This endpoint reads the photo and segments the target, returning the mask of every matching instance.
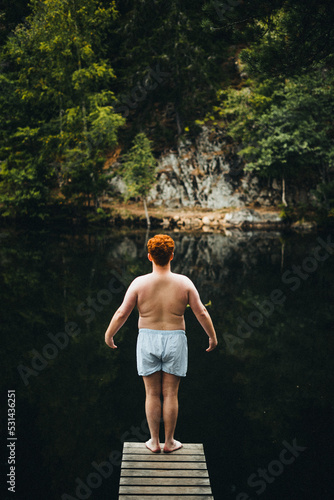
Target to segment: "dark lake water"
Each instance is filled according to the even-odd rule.
[[[175,437],[184,442],[203,442],[214,496],[217,500],[295,500],[334,499],[333,473],[334,423],[333,415],[334,287],[334,234],[289,235],[272,232],[234,232],[227,235],[204,233],[196,234],[172,233],[177,245],[172,270],[188,275],[199,289],[203,302],[207,303],[218,334],[219,347],[211,353],[206,353],[207,338],[190,309],[185,312],[189,347],[189,370],[180,387],[180,413]],[[125,230],[62,234],[48,231],[10,232],[1,232],[1,359],[5,375],[1,379],[3,455],[1,466],[4,489],[3,498],[21,500],[117,499],[121,452],[123,439],[144,441],[148,438],[144,409],[144,386],[136,371],[135,354],[138,315],[135,311],[116,337],[118,351],[113,351],[104,344],[104,333],[112,315],[121,302],[126,288],[133,278],[152,270],[146,256],[146,232]],[[7,444],[7,408],[8,390],[16,390],[16,421],[15,462],[16,494],[9,492],[6,484],[11,450]]]

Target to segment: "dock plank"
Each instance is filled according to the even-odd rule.
[[[191,494],[196,495],[207,494],[207,495],[211,493],[211,488],[206,486],[168,486],[168,488],[157,486],[130,486],[124,485],[120,487],[119,493],[122,494],[142,495],[143,494],[171,494],[178,495]]]
[[[164,469],[121,469],[121,477],[181,477],[185,477],[185,471],[182,469],[170,469],[172,470]],[[203,469],[199,470],[200,469],[190,470],[192,469],[186,471],[186,477],[196,477],[200,478],[205,477],[209,477],[207,469]]]
[[[135,485],[140,486],[144,485],[149,486],[176,486],[180,485],[187,486],[210,486],[210,482],[208,477],[201,478],[193,477],[129,477],[124,477],[124,476],[120,478],[120,485],[127,485],[131,486]]]
[[[160,453],[154,454],[146,448],[144,443],[126,442],[123,448],[119,494],[119,500],[136,499],[143,500],[147,499],[154,500],[158,499],[169,500],[175,499],[190,500],[213,500],[203,445],[199,443],[184,444],[183,448],[172,453]]]
[[[195,500],[214,500],[213,496],[211,495],[200,495],[202,496],[194,495],[185,495],[181,497],[177,495],[157,495],[151,496],[153,495],[140,495],[140,500]],[[119,500],[132,500],[136,499],[136,496],[124,494],[123,496],[123,494],[119,496]]]
[[[122,468],[138,468],[167,469],[206,469],[206,462],[173,462],[161,461],[157,462],[153,461],[147,462],[132,462],[123,461],[122,464]]]
[[[144,454],[151,455],[152,453],[145,445],[144,443],[124,443],[123,454]],[[188,444],[177,451],[170,453],[174,455],[175,453],[180,454],[193,454],[204,455],[203,445],[199,444]],[[160,443],[161,450],[163,451],[164,443]]]
[[[161,461],[165,462],[167,461],[174,462],[178,462],[182,461],[187,462],[205,462],[205,455],[199,455],[191,454],[187,455],[183,454],[176,454],[176,452],[170,454],[160,453],[156,454],[150,453],[149,455],[145,454],[123,454],[124,460],[129,461],[133,461],[137,462],[146,461],[149,459],[149,461],[157,461],[157,462]]]

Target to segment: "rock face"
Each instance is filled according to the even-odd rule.
[[[165,206],[169,208],[196,207],[211,209],[219,209],[228,207],[239,208],[245,207],[250,204],[260,207],[269,207],[277,206],[281,201],[281,181],[275,179],[267,180],[257,178],[254,174],[244,171],[243,165],[235,147],[225,136],[222,130],[213,130],[203,126],[202,131],[194,141],[187,140],[179,143],[177,151],[171,150],[161,156],[158,163],[157,176],[157,182],[152,188],[149,194],[148,201],[155,206]],[[287,185],[286,199],[290,203],[301,201],[307,201],[307,194],[305,190],[298,190]],[[115,186],[118,191],[122,191],[119,179]]]
[[[234,147],[227,139],[221,131],[216,132],[204,127],[195,142],[187,141],[179,144],[178,151],[171,151],[160,158],[158,169],[158,182],[151,190],[149,199],[155,205],[165,205],[171,208],[198,206],[202,208],[213,209],[219,209],[227,207],[241,208],[250,203],[258,202],[262,206],[278,205],[280,198],[280,186],[277,182],[263,186],[259,180],[254,175],[244,172],[242,163]]]
[[[207,128],[203,128],[203,130],[194,143],[188,140],[179,144],[178,151],[171,151],[160,158],[158,169],[158,182],[152,189],[150,193],[150,201],[155,205],[167,204],[170,208],[199,206],[203,208],[216,209],[232,206],[237,207],[243,207],[248,201],[241,184],[241,179],[243,175],[243,168],[239,157],[232,151],[232,147],[223,135],[211,131]],[[257,191],[257,182],[247,182],[248,190],[250,186]]]

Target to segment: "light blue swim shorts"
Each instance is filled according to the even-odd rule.
[[[182,377],[186,376],[188,361],[188,351],[186,334],[184,330],[167,330],[139,329],[139,333],[137,339],[137,346],[136,350],[138,375],[143,376],[147,376],[161,370],[167,373]]]

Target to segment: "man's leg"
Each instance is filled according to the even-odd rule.
[[[159,432],[161,416],[161,404],[162,372],[158,371],[148,376],[143,376],[143,380],[145,385],[146,395],[145,408],[148,425],[150,430],[151,438],[150,440],[146,442],[146,446],[153,452],[157,452],[161,451],[159,439]]]
[[[163,416],[165,432],[165,439],[164,452],[171,452],[182,447],[182,444],[174,439],[174,435],[178,414],[178,392],[180,381],[180,377],[168,373],[162,372],[162,383],[163,405]]]

